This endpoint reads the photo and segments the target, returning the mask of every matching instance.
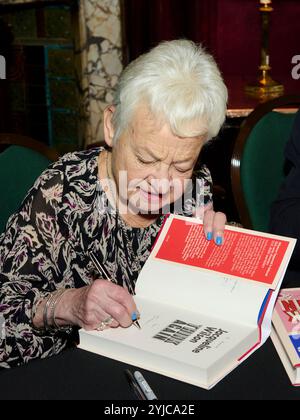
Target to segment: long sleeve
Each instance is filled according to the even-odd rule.
[[[11,217],[8,222],[6,231],[0,238],[0,367],[10,367],[24,363],[35,358],[44,358],[60,352],[66,344],[68,337],[60,332],[56,335],[42,335],[32,326],[32,311],[35,304],[50,292],[65,286],[63,276],[65,259],[60,257],[67,245],[59,223],[59,212],[63,191],[63,173],[60,163],[56,163],[43,173],[25,199],[19,212]]]
[[[272,204],[270,223],[270,232],[291,237],[298,239],[298,241],[289,268],[293,270],[299,270],[298,277],[300,273],[300,112],[298,112],[293,129],[291,137],[287,144],[285,154],[286,160],[287,176],[281,188],[277,200]],[[300,280],[298,280],[298,284],[300,284]]]

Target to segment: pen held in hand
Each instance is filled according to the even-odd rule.
[[[94,265],[97,269],[100,275],[104,276],[105,279],[109,281],[111,281],[111,280],[108,274],[101,263],[100,263],[96,257],[93,252],[90,252],[90,257]]]
[[[134,312],[131,317],[134,325],[139,329],[141,329],[141,327],[137,319],[138,319],[138,317],[136,313]]]
[[[104,276],[105,279],[109,281],[111,281],[111,280],[107,272],[103,266],[98,260],[93,252],[90,252],[90,257],[94,265],[97,269],[100,275]],[[139,329],[141,329],[141,327],[138,321],[138,317],[135,311],[131,316],[132,322],[133,320],[133,325],[134,325]]]

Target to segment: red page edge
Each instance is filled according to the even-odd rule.
[[[274,292],[272,289],[271,292],[269,295],[269,297],[266,305],[265,306],[264,311],[261,317],[260,321],[258,325],[259,329],[259,341],[248,351],[238,359],[238,362],[242,362],[244,358],[245,358],[257,348],[258,348],[261,343],[262,335],[262,324],[264,320],[267,309]]]

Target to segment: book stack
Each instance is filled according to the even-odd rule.
[[[273,329],[271,335],[272,340],[280,358],[293,385],[296,386],[300,386],[300,289],[283,289],[280,293],[275,308],[273,316]]]

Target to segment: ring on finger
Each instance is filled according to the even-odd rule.
[[[110,325],[114,322],[114,318],[111,316],[110,316],[105,319],[105,320],[100,323],[96,330],[99,331],[103,331]]]
[[[104,331],[105,327],[106,329],[106,324],[105,326],[104,322],[101,322],[97,328],[96,327],[96,331],[100,331],[98,332],[103,331]]]
[[[111,316],[108,317],[102,322],[107,326],[111,325],[114,321],[114,318]]]

